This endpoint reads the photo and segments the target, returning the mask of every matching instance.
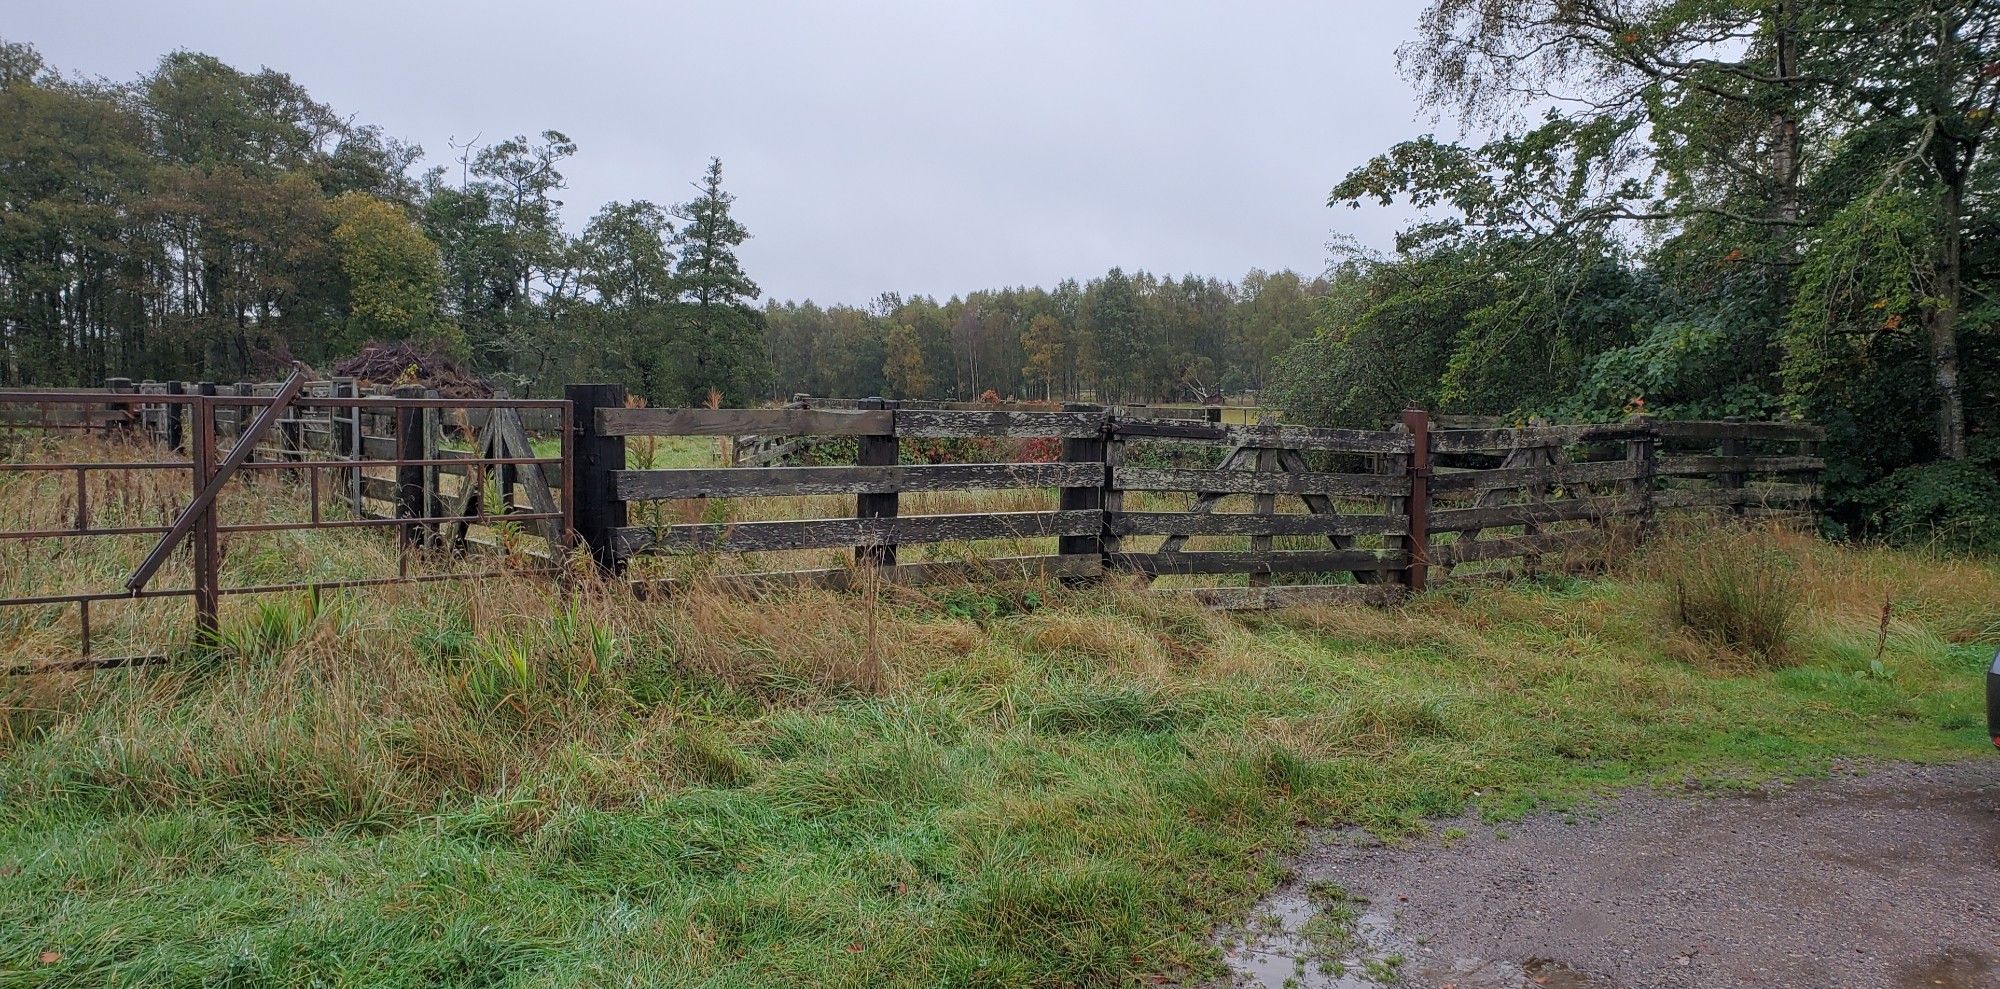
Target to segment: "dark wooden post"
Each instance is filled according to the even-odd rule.
[[[423,478],[425,488],[424,515],[428,518],[441,518],[447,513],[442,488],[443,467],[437,464],[425,467]],[[423,457],[428,460],[440,459],[443,446],[442,410],[437,407],[422,408],[423,430]],[[438,399],[442,394],[435,388],[425,388],[421,394],[424,399]],[[441,523],[432,522],[425,525],[427,534],[436,533]]]
[[[1744,514],[1743,492],[1745,485],[1745,475],[1742,471],[1726,470],[1718,474],[1717,479],[1720,486],[1731,491],[1729,513],[1740,516]],[[1720,440],[1717,447],[1718,455],[1724,457],[1740,457],[1745,455],[1746,447],[1740,431],[1732,431]],[[1725,417],[1724,422],[1732,424],[1740,424],[1745,420],[1740,416]]]
[[[570,489],[563,496],[572,499],[575,531],[602,570],[610,574],[622,572],[624,562],[614,543],[617,530],[629,524],[627,503],[617,499],[612,472],[624,469],[627,461],[624,436],[606,436],[598,433],[597,410],[625,408],[627,391],[622,384],[583,384],[566,386],[565,396],[571,404],[575,433],[572,450],[573,466]]]
[[[424,517],[426,504],[424,467],[402,462],[423,459],[425,445],[425,419],[420,408],[398,405],[393,412],[396,429],[395,458],[398,462],[395,468],[395,517],[400,520]],[[397,400],[422,398],[423,389],[415,386],[399,386],[392,393]],[[409,522],[398,526],[400,541],[406,546],[416,538]]]
[[[1406,409],[1402,414],[1402,423],[1409,433],[1413,446],[1406,470],[1410,485],[1407,512],[1409,523],[1406,544],[1408,559],[1404,581],[1412,592],[1421,592],[1426,588],[1429,550],[1429,483],[1431,474],[1430,425],[1428,413],[1420,409]]]
[[[1109,482],[1108,467],[1100,475],[1098,483],[1087,487],[1067,487],[1059,489],[1058,509],[1062,511],[1098,511],[1101,515],[1105,506],[1105,495]],[[1063,439],[1061,449],[1061,462],[1106,464],[1107,441],[1101,429],[1097,436]],[[1105,544],[1100,523],[1098,532],[1087,535],[1059,536],[1058,551],[1063,556],[1082,555],[1103,558]],[[1101,406],[1084,403],[1065,403],[1061,408],[1066,412],[1101,413],[1107,411]]]
[[[166,402],[162,416],[162,430],[167,449],[176,452],[188,452],[188,432],[182,428],[182,415],[189,408],[178,402]],[[166,385],[166,394],[188,394],[188,386],[177,380],[170,380]]]
[[[1274,446],[1267,445],[1257,451],[1255,469],[1260,473],[1275,473],[1279,467],[1279,450]],[[1260,567],[1268,566],[1274,543],[1273,537],[1269,535],[1258,535],[1250,537],[1251,551],[1258,556]],[[1253,496],[1253,512],[1268,519],[1276,514],[1277,495],[1269,493],[1260,493]],[[1248,574],[1248,584],[1252,587],[1269,587],[1272,583],[1272,575],[1268,569],[1258,569]],[[1262,441],[1272,445],[1279,441],[1273,437]]]
[[[1632,507],[1638,520],[1638,535],[1642,540],[1652,532],[1654,520],[1654,495],[1657,475],[1656,432],[1649,417],[1643,414],[1629,417],[1628,424],[1640,431],[1626,440],[1626,459],[1634,465],[1636,475],[1631,484],[1630,493],[1634,503]]]
[[[857,466],[894,466],[899,463],[900,445],[892,424],[891,433],[858,437]],[[891,492],[856,495],[856,518],[897,518],[899,514],[899,493]],[[897,563],[897,547],[892,543],[855,547],[855,561],[890,567]],[[869,397],[856,404],[859,410],[893,410],[896,404],[877,397]]]
[[[118,414],[122,417],[115,419],[109,424],[113,428],[128,433],[132,429],[134,404],[129,401],[115,401],[107,404],[107,410]],[[107,389],[114,394],[131,395],[136,393],[136,389],[131,379],[123,377],[107,378]]]
[[[1104,475],[1100,505],[1103,515],[1103,522],[1100,526],[1100,549],[1101,565],[1109,570],[1123,549],[1122,538],[1112,527],[1118,515],[1123,512],[1123,491],[1116,484],[1117,469],[1123,465],[1125,453],[1125,441],[1118,435],[1115,414],[1108,412],[1104,430]]]

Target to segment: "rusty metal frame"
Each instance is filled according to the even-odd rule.
[[[563,399],[458,399],[431,397],[388,398],[356,395],[303,396],[307,378],[297,370],[274,395],[218,395],[207,385],[196,394],[83,391],[0,392],[0,409],[25,405],[40,408],[40,417],[0,417],[0,432],[64,429],[76,424],[50,421],[55,406],[80,406],[85,416],[112,410],[105,423],[90,422],[87,431],[126,431],[145,422],[144,408],[188,409],[188,460],[87,461],[54,463],[0,463],[0,472],[38,473],[75,472],[78,484],[76,523],[70,527],[0,531],[0,542],[76,537],[164,535],[122,590],[0,597],[0,607],[76,604],[79,612],[79,654],[74,658],[1,669],[0,674],[115,668],[165,661],[158,655],[104,657],[92,655],[92,603],[180,597],[193,598],[197,640],[212,642],[219,629],[219,601],[227,596],[305,591],[317,597],[324,591],[395,584],[487,579],[510,574],[562,574],[560,555],[574,545],[573,408]],[[434,574],[410,574],[404,556],[395,576],[228,587],[221,584],[222,536],[229,533],[341,528],[435,526],[453,522],[489,526],[501,516],[510,521],[553,520],[558,539],[545,566]],[[321,512],[320,470],[353,471],[404,466],[425,468],[466,467],[465,484],[483,484],[491,467],[560,468],[562,493],[555,512],[516,512],[509,503],[496,516],[479,497],[476,511],[461,515],[428,512],[393,518],[326,519]],[[359,424],[363,410],[427,409],[554,410],[560,412],[560,455],[551,457],[493,457],[489,456],[368,458],[360,444]],[[171,525],[93,526],[87,479],[89,472],[161,471],[191,471],[193,496]],[[307,459],[308,451],[299,450],[295,459],[254,461],[256,445],[290,406],[348,410],[356,433],[353,459]],[[223,523],[218,518],[229,479],[271,469],[305,474],[311,501],[308,521]],[[192,543],[194,587],[160,589],[146,586],[182,540]],[[219,432],[216,411],[220,406],[263,406],[218,463]]]
[[[205,439],[203,455],[197,457],[197,476],[202,485],[194,498],[126,582],[127,589],[134,592],[142,590],[179,542],[194,526],[198,518],[210,514],[215,499],[225,484],[250,457],[257,443],[282,413],[285,407],[303,388],[308,378],[304,366],[296,365],[271,401],[239,436],[228,457],[218,466],[210,468],[205,463],[213,438],[208,431],[198,431]],[[204,414],[212,416],[212,404],[202,403]]]

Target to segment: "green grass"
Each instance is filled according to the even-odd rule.
[[[1472,805],[1496,819],[1657,781],[1737,786],[1860,757],[1935,760],[1983,753],[1977,674],[1991,649],[2000,573],[1988,565],[1761,535],[1793,564],[1801,597],[1786,668],[1746,669],[1677,630],[1663,546],[1603,578],[1438,592],[1395,611],[1330,608],[1231,618],[1165,602],[1120,585],[1082,590],[1026,583],[861,596],[802,591],[755,601],[702,593],[663,604],[592,591],[564,603],[530,580],[355,592],[310,610],[301,597],[230,603],[225,654],[168,670],[41,677],[0,685],[0,984],[26,986],[1057,986],[1109,986],[1213,972],[1209,932],[1277,882],[1304,824],[1352,823],[1399,833]],[[1881,656],[1875,653],[1884,599],[1894,615]],[[44,640],[21,633],[0,642],[8,655]]]

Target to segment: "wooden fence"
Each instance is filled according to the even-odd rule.
[[[741,581],[847,585],[864,573],[910,583],[1000,573],[1043,573],[1074,580],[1124,572],[1221,607],[1256,607],[1305,600],[1385,600],[1436,582],[1599,562],[1645,534],[1662,512],[1704,508],[1742,516],[1805,514],[1818,493],[1820,427],[1796,422],[1630,420],[1599,425],[1517,425],[1408,412],[1390,429],[1362,430],[1217,423],[1208,410],[806,399],[775,409],[629,409],[621,385],[577,385],[566,394],[575,433],[570,462],[500,468],[497,513],[548,514],[557,502],[572,506],[577,536],[603,567],[654,589],[703,575]],[[535,436],[561,431],[565,409],[395,411],[299,405],[253,454],[269,461],[331,456],[355,459],[346,490],[357,515],[374,518],[461,516],[484,490],[452,458],[532,458]],[[170,446],[185,442],[177,406],[144,404],[145,394],[268,394],[271,385],[112,381],[105,413],[70,408],[80,427],[135,417]],[[628,437],[724,437],[724,455],[756,466],[632,469],[625,448]],[[905,462],[936,440],[972,441],[985,460]],[[784,461],[810,441],[833,439],[853,462],[805,466]],[[308,396],[355,396],[354,381],[313,382]],[[247,413],[218,409],[218,434],[228,437]],[[368,468],[366,460],[444,460],[440,465]],[[746,441],[784,455],[743,459]],[[1019,457],[1033,440],[1054,457]],[[565,533],[541,531],[549,546],[566,542]],[[435,397],[421,390],[389,390],[400,397]]]
[[[1661,511],[1704,507],[1740,514],[1800,514],[1816,495],[1821,428],[1790,422],[1664,422],[1638,418],[1616,424],[1438,427],[1420,410],[1386,431],[1233,425],[1080,404],[1045,410],[819,400],[764,410],[627,408],[622,387],[598,384],[570,389],[579,435],[575,468],[578,535],[605,567],[625,572],[647,557],[705,561],[700,572],[739,580],[847,584],[863,573],[912,582],[987,573],[1042,573],[1078,580],[1123,571],[1220,607],[1259,607],[1305,600],[1385,600],[1437,580],[1528,571],[1577,557],[1602,561],[1619,542],[1640,538]],[[626,468],[626,437],[733,437],[790,445],[811,437],[852,440],[853,464],[636,470]],[[904,463],[904,440],[1022,441],[1059,440],[1061,456],[1049,462]],[[1038,506],[905,514],[904,507],[939,491],[1042,495]],[[788,499],[777,512],[736,513],[732,500]],[[796,514],[799,507],[824,508],[829,495],[843,499],[841,514]],[[1202,586],[1191,579],[1240,574],[1241,586]],[[825,565],[829,549],[876,567]]]

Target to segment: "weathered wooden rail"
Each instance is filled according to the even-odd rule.
[[[670,589],[689,579],[850,586],[865,578],[913,583],[1035,573],[1079,582],[1122,573],[1217,607],[1244,608],[1330,600],[1385,602],[1433,583],[1602,564],[1667,512],[1694,509],[1742,515],[1800,515],[1816,499],[1823,429],[1798,422],[1653,421],[1571,425],[1444,420],[1413,410],[1389,430],[1226,424],[1199,410],[898,403],[876,399],[759,409],[630,409],[620,385],[573,385],[560,402],[452,401],[411,387],[376,393],[340,379],[307,383],[288,403],[274,400],[275,385],[113,381],[108,389],[0,395],[0,427],[140,431],[188,459],[149,466],[185,469],[250,442],[242,468],[311,486],[312,526],[387,522],[416,547],[464,547],[511,525],[533,533],[547,563],[575,544],[640,590]],[[634,469],[625,448],[628,437],[838,438],[853,464]],[[322,475],[338,478],[332,490],[357,523],[321,520]],[[981,462],[933,462],[940,439],[981,441],[945,448],[976,451]],[[265,428],[247,437],[244,428],[276,405]],[[121,465],[62,464],[77,475]],[[79,497],[79,527],[59,534],[92,534]]]
[[[1816,495],[1818,427],[1800,423],[1626,421],[1612,424],[1434,427],[1427,415],[1413,410],[1389,430],[1327,429],[1275,424],[1246,426],[1077,404],[1050,410],[909,406],[877,399],[748,410],[627,408],[617,385],[572,389],[581,450],[598,452],[577,470],[579,536],[608,568],[623,571],[644,557],[735,557],[766,565],[737,567],[728,580],[845,585],[854,581],[854,564],[811,566],[797,553],[843,548],[887,579],[919,581],[989,569],[1051,573],[1075,580],[1124,571],[1147,579],[1239,575],[1248,587],[1166,587],[1221,607],[1253,607],[1309,600],[1383,600],[1440,579],[1535,571],[1555,559],[1601,561],[1620,539],[1637,539],[1661,511],[1707,507],[1740,514],[1799,514]],[[858,441],[855,465],[632,470],[625,467],[624,441],[636,436],[719,436],[783,440],[837,437]],[[1060,439],[1057,462],[901,463],[903,439]],[[714,519],[655,512],[634,525],[635,507],[799,496],[851,496],[853,509],[837,517]],[[1041,509],[905,515],[903,497],[949,491],[1027,491],[1054,497]],[[1212,467],[1156,466],[1161,447],[1204,452]],[[943,544],[951,551],[921,561],[903,559],[906,547],[934,551]]]

